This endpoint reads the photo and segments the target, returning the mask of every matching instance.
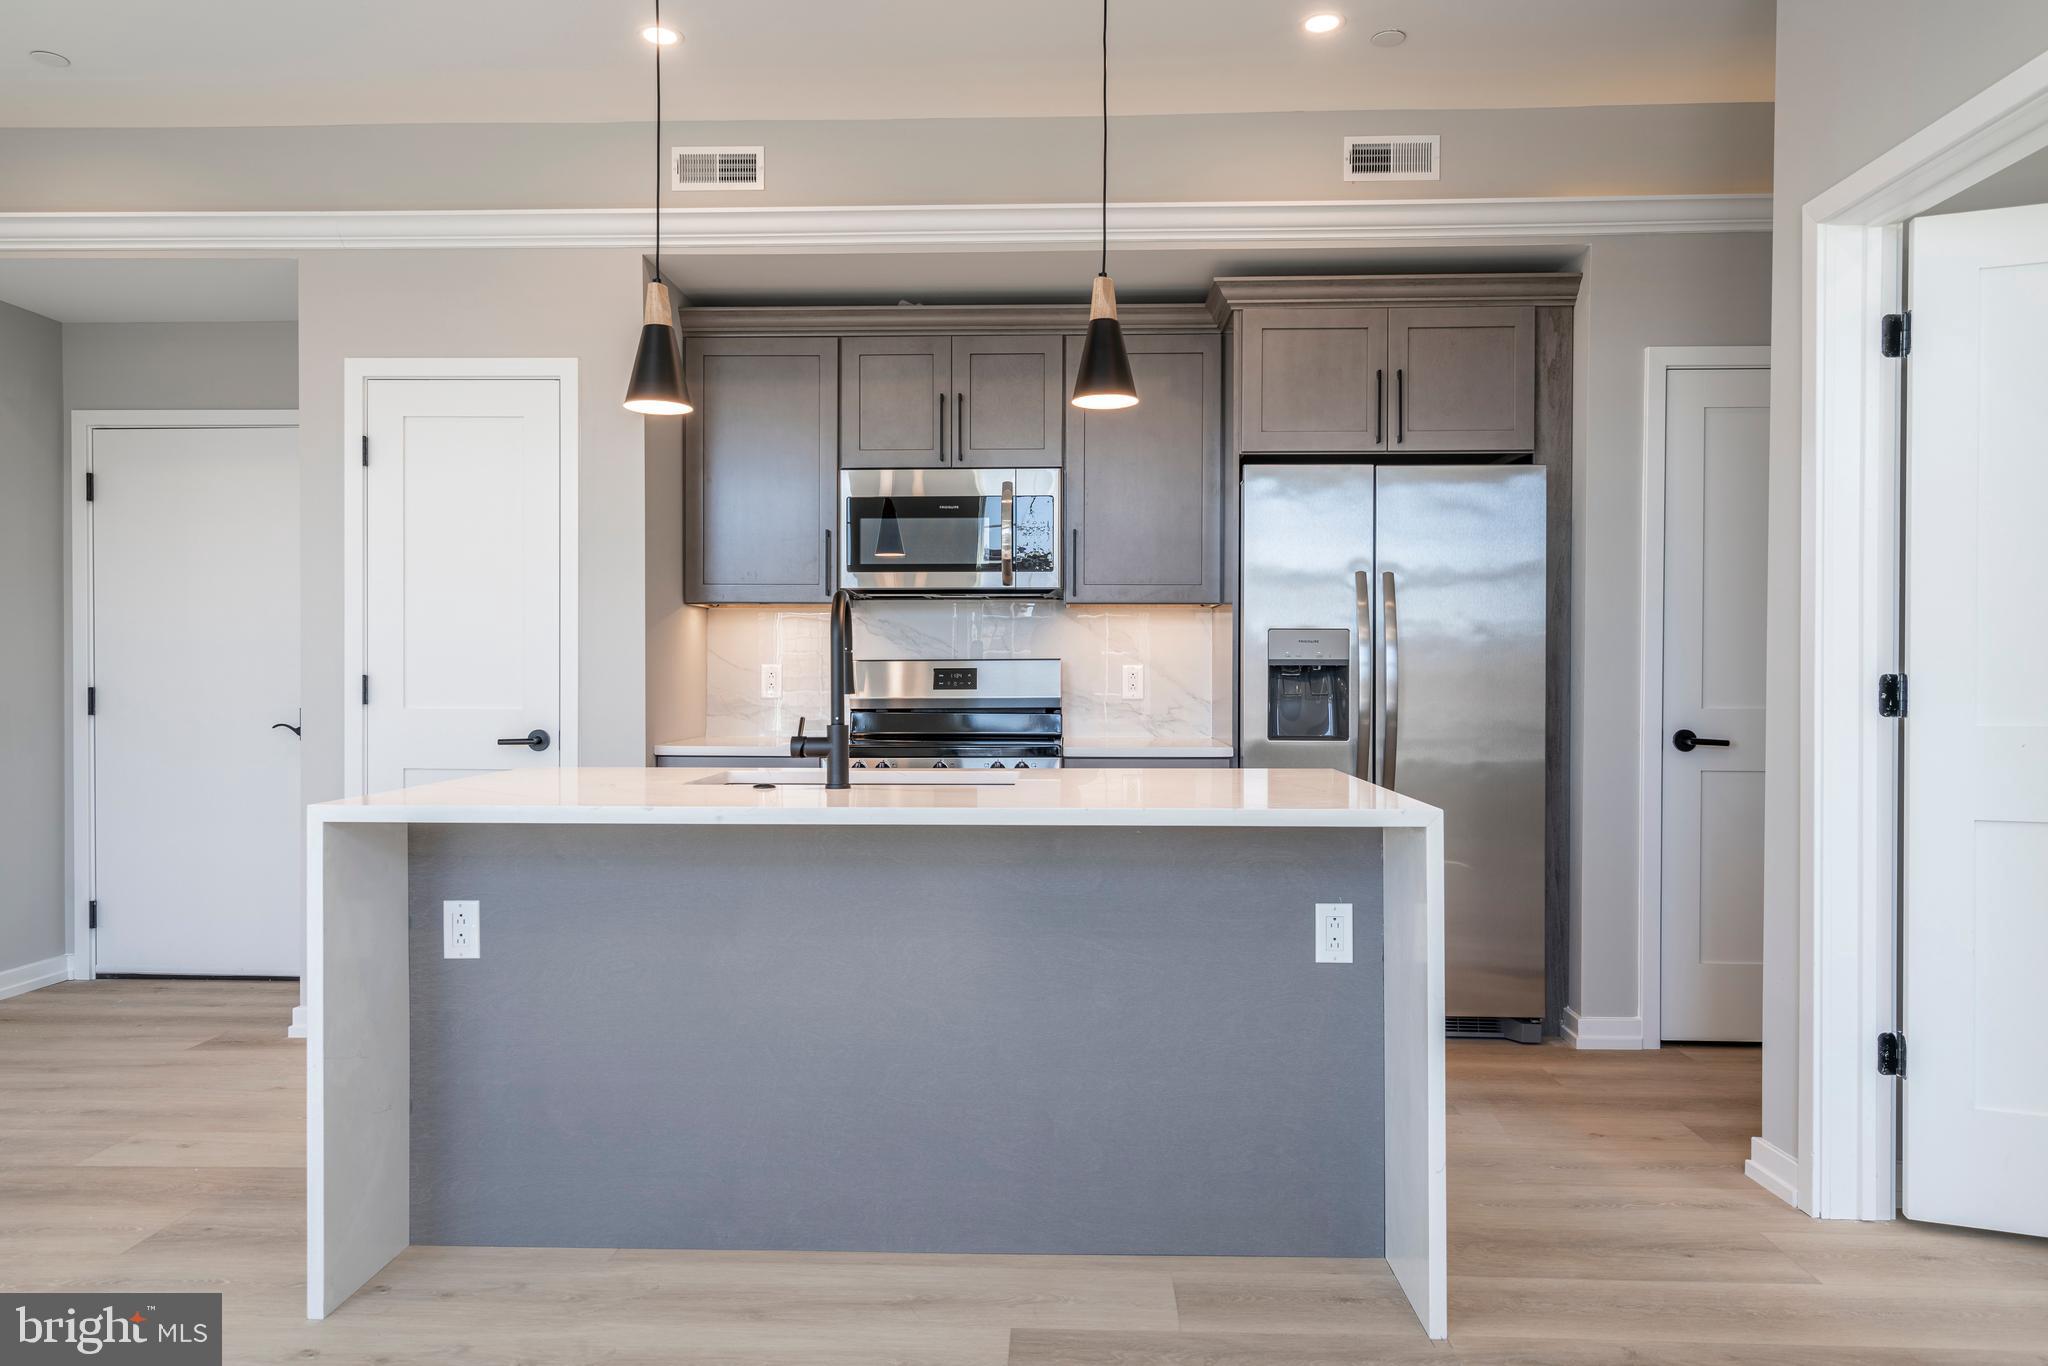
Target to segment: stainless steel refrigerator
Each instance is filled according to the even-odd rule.
[[[1484,1031],[1480,1021],[1538,1021],[1544,1010],[1546,649],[1546,473],[1541,467],[1290,464],[1245,464],[1242,478],[1242,581],[1239,602],[1239,746],[1245,767],[1331,767],[1439,806],[1446,812],[1447,1013],[1465,1031]],[[1527,1026],[1505,1025],[1508,1037],[1530,1037]]]

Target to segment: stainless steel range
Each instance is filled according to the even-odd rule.
[[[853,769],[908,768],[1023,769],[1059,768],[1062,753],[1061,666],[1057,659],[976,660],[859,660],[853,664],[854,693],[848,698]]]

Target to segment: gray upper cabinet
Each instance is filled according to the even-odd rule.
[[[685,597],[692,603],[799,603],[825,601],[833,586],[831,538],[836,516],[839,419],[839,342],[832,338],[691,336],[686,345],[687,382],[698,409],[685,420]]]
[[[1209,334],[1136,334],[1126,338],[1141,402],[1134,408],[1104,411],[1067,409],[1067,486],[1070,542],[1067,599],[1076,602],[1169,604],[1218,602],[1222,596],[1222,427],[1220,337]],[[1077,368],[1080,338],[1070,338],[1067,369]]]
[[[1535,450],[1536,358],[1534,308],[1527,306],[1394,308],[1388,311],[1388,360],[1395,388],[1388,450],[1396,452],[1525,452]]]
[[[954,439],[952,463],[984,467],[1056,467],[1061,465],[1065,390],[1062,335],[957,336],[952,339],[952,382],[954,390]]]
[[[1242,406],[1239,428],[1241,450],[1258,453],[1359,452],[1384,449],[1391,377],[1388,371],[1388,309],[1378,308],[1274,306],[1244,309],[1240,319]]]
[[[953,449],[950,437],[953,418],[953,340],[942,336],[845,337],[840,344],[839,464],[845,468],[900,468],[938,466],[951,462]]]

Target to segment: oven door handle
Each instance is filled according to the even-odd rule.
[[[1001,582],[1007,588],[1014,585],[1014,512],[1015,490],[1014,481],[1004,480],[1001,486],[1001,523],[1000,530]]]

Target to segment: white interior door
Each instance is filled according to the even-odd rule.
[[[1911,1218],[2048,1236],[2048,1048],[2043,1048],[2041,998],[2048,975],[2048,538],[2042,523],[2048,487],[2048,206],[1916,219],[1911,228],[1909,289],[1912,309],[1906,511],[1908,717],[1904,724],[1903,1028],[1908,1046],[1902,1101],[1903,1210]]]
[[[559,381],[540,379],[377,379],[366,384],[368,463],[364,470],[364,624],[363,789],[372,793],[509,767],[557,767],[562,753],[562,401]],[[537,731],[548,737],[544,750],[498,743]]]
[[[297,976],[301,961],[299,850],[303,840],[300,790],[300,717],[298,448],[295,427],[95,429],[89,454],[94,490],[90,505],[93,893],[98,909],[93,968],[102,973]]]
[[[1763,858],[1765,545],[1768,461],[1768,371],[1760,368],[1667,369],[1662,767],[1661,1038],[1668,1040],[1753,1042],[1761,1040]]]

